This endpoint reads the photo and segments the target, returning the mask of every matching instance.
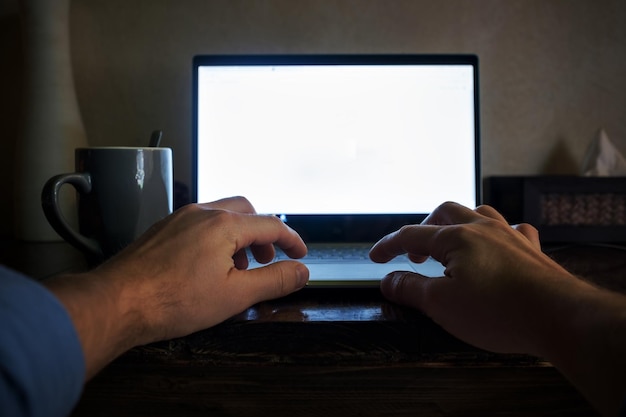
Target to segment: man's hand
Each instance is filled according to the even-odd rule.
[[[544,300],[544,285],[557,285],[571,281],[571,275],[541,252],[536,229],[527,224],[512,229],[492,207],[482,206],[474,211],[454,203],[444,203],[419,225],[406,226],[382,239],[371,248],[370,257],[377,262],[385,262],[398,255],[406,252],[413,261],[420,262],[430,255],[445,266],[445,277],[432,279],[408,272],[397,272],[385,278],[380,286],[383,294],[393,301],[420,309],[453,334],[479,347],[498,352],[538,352],[527,332],[537,332],[536,323],[529,323],[529,310],[539,307],[538,303]],[[533,284],[540,280],[540,286]]]
[[[249,247],[259,262],[269,262],[274,256],[274,243],[293,259],[303,257],[307,250],[299,235],[275,217],[256,215],[252,206],[246,199],[238,197],[212,203],[185,206],[155,225],[126,249],[94,270],[80,275],[71,275],[50,280],[47,285],[65,305],[73,319],[83,345],[89,377],[119,354],[136,345],[182,336],[217,324],[260,301],[284,296],[303,287],[308,280],[308,269],[298,261],[277,262],[254,270],[248,270],[245,249]]]
[[[402,253],[407,253],[413,261],[420,262],[430,255],[446,267],[444,277],[428,278],[411,272],[395,272],[384,278],[381,284],[382,293],[392,301],[419,309],[452,334],[475,346],[492,351],[533,354],[550,360],[604,415],[616,415],[626,392],[626,297],[594,286],[573,276],[541,252],[536,229],[527,224],[511,227],[492,207],[482,206],[474,210],[452,203],[444,203],[419,225],[407,226],[383,238],[371,249],[370,258],[377,262],[385,262]]]

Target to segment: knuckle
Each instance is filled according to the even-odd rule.
[[[444,209],[452,207],[457,207],[458,205],[458,203],[451,201],[445,201],[439,206]]]
[[[269,229],[274,230],[279,230],[282,228],[286,228],[286,226],[281,219],[276,216],[272,215],[255,215],[261,219],[259,220],[264,220]]]
[[[184,215],[198,212],[198,211],[202,210],[201,206],[199,204],[195,203],[190,203],[179,208],[177,211],[180,215]]]
[[[409,277],[407,273],[397,273],[394,277],[394,283],[393,283],[395,291],[400,294],[405,294],[408,292],[409,282]]]
[[[263,215],[261,216],[267,218],[269,222],[272,222],[277,225],[283,225],[283,223],[277,216],[271,215]]]
[[[396,233],[397,237],[403,240],[410,237],[414,228],[412,225],[404,225],[398,229]]]
[[[459,208],[459,204],[455,202],[451,201],[445,201],[434,210],[435,212],[439,213],[439,212],[443,213],[447,213],[448,212],[453,211]]]
[[[387,292],[395,293],[394,298],[398,300],[403,304],[409,305],[421,309],[426,297],[423,287],[416,282],[417,277],[414,273],[408,272],[397,272],[393,275],[393,279],[388,284]]]
[[[245,197],[240,195],[236,195],[238,196],[229,197],[227,200],[232,203],[235,203],[235,206],[240,207],[245,211],[249,210],[253,210],[253,206],[251,202]]]
[[[517,229],[522,231],[526,233],[534,233],[538,234],[538,229],[532,225],[528,223],[521,223],[517,225]]]
[[[240,195],[233,197],[233,200],[236,200],[241,202],[242,203],[246,204],[251,205],[250,201],[245,197]]]
[[[458,211],[461,206],[457,203],[452,201],[445,201],[435,208],[427,218],[431,222],[438,223],[440,219],[446,218],[449,214]]]
[[[479,210],[496,210],[493,207],[487,204],[481,204],[476,207],[477,212]]]
[[[276,294],[281,295],[286,294],[291,291],[289,291],[290,286],[288,284],[288,279],[285,269],[281,266],[278,270],[277,278],[275,284],[275,286]]]
[[[437,231],[434,237],[435,246],[447,246],[451,242],[470,243],[476,239],[476,233],[473,226],[469,224],[458,224],[456,225],[451,225],[442,228]]]

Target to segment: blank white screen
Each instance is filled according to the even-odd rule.
[[[476,205],[475,173],[474,78],[472,65],[385,65],[363,66],[344,65],[324,66],[283,65],[277,66],[206,66],[198,68],[198,201],[210,201],[233,195],[245,195],[260,213],[319,214],[428,213],[443,201],[452,200],[471,207]]]

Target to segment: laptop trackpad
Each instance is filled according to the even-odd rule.
[[[389,273],[396,271],[407,271],[416,272],[429,277],[438,277],[444,275],[444,267],[437,261],[430,259],[421,264],[396,262],[381,264],[371,262],[353,263],[342,263],[338,262],[328,263],[312,262],[314,263],[305,263],[309,269],[310,273],[310,281],[357,280],[369,280],[376,281],[381,279]]]

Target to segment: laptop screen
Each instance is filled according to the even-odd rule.
[[[450,200],[472,207],[479,203],[478,114],[477,58],[472,56],[374,55],[199,56],[194,59],[194,182],[192,192],[195,201],[204,202],[235,195],[243,195],[251,201],[259,213],[280,215],[286,221],[344,219],[400,218],[402,223],[420,220],[442,202]]]

